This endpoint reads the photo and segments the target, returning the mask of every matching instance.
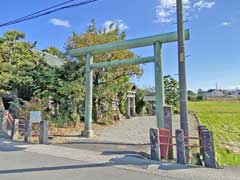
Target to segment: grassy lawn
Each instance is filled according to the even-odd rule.
[[[230,165],[240,165],[240,102],[235,102],[213,101],[201,101],[197,102],[189,102],[189,110],[196,112],[199,118],[200,118],[201,124],[206,125],[214,134],[214,139],[216,148],[216,152],[217,160],[221,165],[225,164]]]

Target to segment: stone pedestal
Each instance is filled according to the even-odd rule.
[[[155,160],[159,161],[161,159],[160,155],[160,151],[159,136],[159,130],[157,129],[151,128],[150,131],[150,140],[151,156],[151,160]]]
[[[41,121],[40,123],[40,127],[39,142],[41,144],[48,144],[48,122],[46,121]]]
[[[94,137],[94,133],[93,130],[84,130],[81,132],[81,136],[84,137],[89,138]]]
[[[29,142],[30,141],[31,129],[30,121],[26,121],[25,123],[24,134],[24,142]]]
[[[203,130],[202,132],[203,142],[202,141],[203,147],[203,155],[204,159],[205,167],[216,168],[217,166],[215,155],[214,142],[213,138],[213,134],[212,132],[207,130]]]

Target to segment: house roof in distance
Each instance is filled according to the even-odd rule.
[[[33,49],[33,51],[40,54],[40,55],[47,64],[52,67],[61,67],[65,62],[65,60],[56,56],[50,54],[42,51],[41,50]]]

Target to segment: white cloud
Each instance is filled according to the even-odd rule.
[[[71,27],[71,26],[68,20],[64,20],[56,18],[52,18],[51,20],[50,18],[50,23],[57,26],[62,26],[67,28]]]
[[[173,21],[174,19],[174,15],[176,11],[176,0],[158,0],[159,2],[159,3],[156,8],[156,11],[157,21],[163,23],[168,23]],[[183,0],[184,8],[187,9],[189,8],[189,0]]]
[[[104,22],[103,27],[104,28],[106,32],[110,32],[116,30],[117,26],[118,27],[120,31],[124,31],[128,29],[129,28],[127,24],[122,20],[120,19],[116,19],[118,20],[108,20]]]
[[[213,7],[216,3],[213,1],[209,2],[204,0],[200,0],[200,1],[195,2],[193,6],[194,8],[198,8],[199,10],[204,8],[208,8],[208,9]]]
[[[157,5],[155,10],[156,14],[157,22],[163,23],[167,23],[174,22],[176,18],[176,0],[158,0],[158,5]],[[183,0],[184,7],[185,11],[185,16],[190,17],[188,16],[194,15],[196,9],[200,10],[206,8],[212,8],[215,4],[215,2],[214,1],[198,0]]]
[[[232,25],[231,22],[227,21],[225,21],[221,23],[221,26],[230,27]]]

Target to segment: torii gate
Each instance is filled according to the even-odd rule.
[[[85,104],[84,123],[84,127],[83,136],[88,137],[93,136],[92,123],[92,102],[93,94],[92,96],[93,84],[93,69],[97,68],[110,67],[116,67],[126,65],[149,63],[153,62],[155,66],[155,78],[156,100],[156,105],[157,127],[162,129],[164,126],[164,116],[163,109],[165,101],[164,94],[163,68],[162,63],[162,44],[167,43],[176,42],[178,39],[177,32],[171,32],[169,33],[161,34],[152,36],[135,39],[115,42],[98,45],[88,47],[84,48],[73,49],[69,51],[70,55],[75,57],[80,56],[86,56],[86,66],[85,64],[86,72],[86,87]],[[143,47],[154,45],[154,56],[148,57],[137,58],[117,60],[107,62],[93,63],[93,54],[128,49]],[[185,30],[185,40],[189,40],[189,30]]]

